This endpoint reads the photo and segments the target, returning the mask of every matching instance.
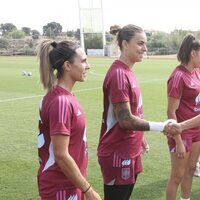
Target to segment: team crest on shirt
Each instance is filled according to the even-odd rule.
[[[121,173],[121,178],[125,180],[129,179],[131,174],[130,172],[130,168],[122,168]]]

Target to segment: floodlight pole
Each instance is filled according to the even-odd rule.
[[[80,0],[78,0],[78,5],[79,15],[79,19],[80,33],[80,40],[82,49],[85,50],[84,39],[84,34],[82,25],[81,12]]]
[[[102,23],[102,32],[103,44],[103,48],[104,48],[106,44],[106,40],[104,26],[104,21],[103,8],[103,1],[101,0],[101,9]]]

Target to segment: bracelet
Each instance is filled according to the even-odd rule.
[[[166,123],[160,122],[149,122],[150,131],[158,131],[162,132],[164,128],[165,124]]]
[[[91,183],[88,188],[84,191],[82,192],[83,194],[87,192],[88,192],[88,191],[91,187]]]

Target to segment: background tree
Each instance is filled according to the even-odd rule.
[[[22,27],[22,31],[24,32],[26,36],[30,36],[31,32],[31,29],[28,27]]]
[[[55,22],[51,22],[49,23],[45,26],[43,26],[43,35],[46,36],[51,37],[49,38],[54,38],[62,33],[62,27],[59,23]]]
[[[7,39],[1,38],[0,39],[0,49],[7,49],[9,45],[9,43]]]
[[[198,39],[200,39],[200,31],[197,31],[195,34]]]
[[[40,32],[34,29],[35,30],[31,30],[31,35],[33,39],[39,39],[40,35],[41,35]]]
[[[66,34],[68,37],[74,37],[75,33],[73,30],[69,30],[71,31],[67,31]]]
[[[163,55],[161,54],[166,54],[168,53],[168,49],[169,41],[168,43],[169,37],[169,35],[167,33],[163,32],[157,32],[159,31],[155,32],[147,33],[148,42],[147,43],[148,52],[151,54],[158,54]]]
[[[80,40],[80,29],[78,28],[74,33],[75,38],[78,40]]]
[[[100,33],[101,34],[97,33],[87,33],[89,34],[85,34],[85,50],[90,49],[102,49],[103,47],[102,34]]]
[[[107,44],[111,44],[113,41],[115,37],[116,36],[111,35],[110,32],[105,32],[106,42]]]
[[[179,50],[178,49],[179,47],[181,42],[185,36],[189,33],[190,33],[190,31],[179,29],[175,29],[175,30],[171,32],[170,37],[170,42],[169,40],[170,44],[168,44],[172,47],[171,48]]]
[[[19,30],[14,30],[8,34],[9,37],[13,39],[21,39],[25,37],[25,33],[23,31]]]
[[[16,26],[11,23],[4,23],[6,24],[1,24],[0,27],[0,29],[2,33],[2,35],[6,35],[7,33],[12,32],[12,31],[17,29]]]

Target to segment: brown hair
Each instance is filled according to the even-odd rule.
[[[40,79],[43,86],[47,91],[52,90],[55,84],[55,80],[60,78],[63,74],[63,72],[62,67],[65,61],[69,61],[69,62],[73,63],[74,56],[76,55],[76,49],[80,47],[74,42],[70,41],[67,41],[57,42],[50,40],[44,40],[38,45],[37,54],[37,55],[39,59]],[[57,72],[56,76],[54,73],[55,69]]]
[[[121,26],[115,25],[110,27],[110,32],[112,35],[116,35],[116,40],[117,38],[118,45],[120,48],[121,51],[122,49],[122,41],[125,40],[128,42],[135,36],[135,33],[141,33],[145,31],[141,28],[135,25],[131,24],[130,24],[128,25],[127,25],[122,28],[119,27]]]
[[[195,36],[191,34],[187,34],[189,35],[186,35],[181,44],[178,51],[177,56],[178,61],[179,61],[184,64],[187,64],[189,62],[190,56],[192,50],[200,50],[200,44],[199,40],[197,40]]]

